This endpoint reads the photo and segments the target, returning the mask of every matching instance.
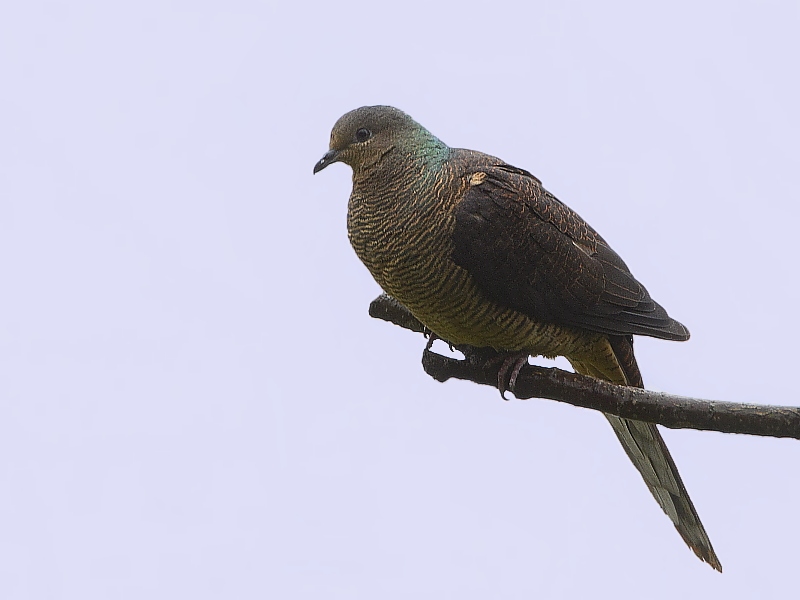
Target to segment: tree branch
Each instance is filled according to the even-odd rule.
[[[513,394],[519,399],[546,398],[627,418],[659,424],[669,428],[687,428],[732,433],[800,439],[800,407],[785,407],[713,401],[685,397],[612,384],[598,379],[557,369],[528,365],[521,369]],[[423,369],[429,375],[441,383],[453,377],[497,388],[497,353],[492,350],[456,346],[465,356],[465,361],[449,358],[427,350],[423,354]],[[388,321],[415,332],[426,332],[425,328],[409,311],[393,298],[383,293],[370,304],[369,313],[372,317]]]

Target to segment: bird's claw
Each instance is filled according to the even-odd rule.
[[[432,346],[435,341],[440,338],[431,330],[426,328],[428,341],[425,348],[425,352],[431,351]]]
[[[428,339],[425,349],[426,352],[431,351],[432,345],[437,339],[442,339],[436,334],[431,330],[425,327],[423,333]],[[445,340],[441,340],[447,344],[451,352],[454,351],[453,345],[449,342]]]
[[[505,357],[498,370],[498,377],[497,381],[499,390],[502,398],[507,401],[505,394],[506,391],[510,391],[513,393],[515,388],[517,379],[522,368],[528,364],[528,354],[514,353]]]

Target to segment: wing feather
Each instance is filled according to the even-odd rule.
[[[467,178],[477,183],[469,186],[455,209],[454,247],[453,260],[470,272],[481,289],[492,299],[541,321],[576,326],[603,333],[618,335],[638,334],[673,340],[688,340],[689,332],[651,298],[644,286],[636,280],[622,259],[580,216],[544,189],[538,179],[523,170],[507,165],[495,165],[482,170],[486,176]]]

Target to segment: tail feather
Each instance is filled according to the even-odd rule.
[[[631,461],[640,473],[652,495],[671,520],[681,537],[700,559],[721,572],[721,564],[688,494],[668,449],[655,424],[621,418],[605,414]],[[631,336],[608,336],[611,351],[618,368],[616,373],[611,373],[608,368],[602,368],[598,365],[575,362],[574,366],[578,371],[617,383],[644,388],[641,375],[633,353]]]

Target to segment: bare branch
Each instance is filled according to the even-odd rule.
[[[669,428],[687,428],[732,433],[800,439],[800,407],[785,407],[704,400],[616,385],[590,377],[557,369],[528,365],[521,370],[513,393],[519,399],[546,398],[627,418],[659,424]],[[451,378],[467,380],[497,388],[497,361],[490,360],[498,354],[490,350],[457,346],[465,355],[465,360],[458,360],[427,351],[423,354],[423,366],[427,374],[441,382]],[[416,332],[424,332],[425,328],[407,309],[394,299],[384,294],[371,303],[369,311],[370,316],[391,322]]]

